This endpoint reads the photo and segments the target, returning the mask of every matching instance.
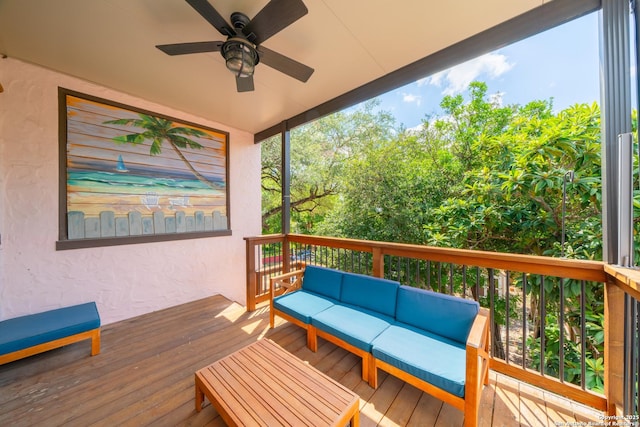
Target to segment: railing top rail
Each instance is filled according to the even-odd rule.
[[[269,235],[265,235],[245,237],[244,238],[245,241],[255,244],[264,244],[284,242],[285,238],[285,234],[273,234]]]
[[[461,265],[479,266],[485,268],[492,268],[573,279],[606,282],[606,276],[604,267],[605,263],[599,261],[567,259],[541,256],[504,253],[474,250],[459,249],[386,242],[293,234],[285,236],[291,242],[370,252],[376,249],[387,255],[401,256],[434,261],[449,262]]]
[[[624,267],[613,265],[605,265],[605,271],[613,278],[612,283],[616,284],[623,290],[637,300],[640,300],[640,270]]]

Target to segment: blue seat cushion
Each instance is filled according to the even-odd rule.
[[[396,314],[396,320],[456,341],[465,344],[472,325],[479,311],[479,304],[475,301],[402,285],[398,291]]]
[[[362,350],[369,352],[371,351],[371,344],[374,339],[393,322],[393,319],[361,308],[357,308],[349,307],[341,304],[337,304],[311,317],[311,324],[318,329],[326,332]]]
[[[466,359],[465,345],[401,323],[397,323],[390,326],[374,339],[372,353],[375,358],[383,361],[454,395],[464,398]]]
[[[0,322],[0,355],[10,353],[55,340],[91,330],[95,329],[100,327],[100,320],[97,308],[94,302],[52,310],[45,312],[9,319]]]
[[[297,291],[274,298],[273,302],[273,306],[280,311],[307,324],[311,324],[311,317],[321,312],[334,305],[335,301],[320,295],[315,294],[304,290]]]
[[[342,284],[341,302],[381,313],[388,316],[394,317],[396,308],[396,299],[399,283],[389,280],[364,275],[349,273],[344,273]]]
[[[309,265],[305,269],[302,285],[302,289],[312,292],[316,294],[328,297],[334,300],[339,300],[341,292],[341,288],[343,272],[327,268],[317,266]]]

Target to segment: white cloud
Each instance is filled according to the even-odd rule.
[[[472,81],[476,80],[481,76],[485,76],[488,78],[494,78],[498,77],[512,69],[514,64],[509,62],[505,55],[494,53],[489,53],[476,58],[441,72],[439,72],[425,79],[427,83],[440,87],[445,86],[441,94],[448,95],[452,95],[464,91]]]
[[[414,103],[418,106],[422,105],[421,104],[422,96],[409,93],[403,93],[403,102],[408,103]]]
[[[496,93],[489,95],[489,99],[490,103],[496,106],[501,107],[503,106],[503,100],[505,93],[506,92],[496,92]]]

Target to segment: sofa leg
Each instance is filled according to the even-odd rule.
[[[478,423],[479,407],[479,402],[481,395],[482,385],[480,390],[476,389],[471,389],[469,394],[465,395],[464,408],[464,427],[477,427]]]
[[[308,325],[307,332],[307,346],[311,351],[316,352],[317,352],[317,346],[318,348],[317,339],[317,333],[316,328],[310,325]]]
[[[371,360],[373,359],[372,354],[368,353],[362,356],[362,377],[363,381],[369,381],[370,376],[370,372]]]
[[[93,334],[91,340],[91,356],[94,356],[100,353],[101,340],[100,337],[100,329],[96,329]]]
[[[466,427],[477,427],[478,425],[478,414],[477,410],[468,412],[469,411],[465,410],[464,417],[464,422],[463,426]]]
[[[369,374],[368,379],[368,383],[372,388],[377,389],[378,383],[378,375],[377,377],[378,370],[375,363],[375,359],[373,356],[369,358],[370,360]]]

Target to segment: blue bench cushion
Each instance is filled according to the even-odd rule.
[[[456,341],[465,344],[472,325],[479,311],[479,304],[474,301],[407,286],[401,286],[398,291],[396,314],[396,320]]]
[[[337,304],[311,317],[311,324],[318,329],[326,332],[358,348],[368,352],[371,352],[371,342],[384,330],[393,322],[393,319],[376,313],[367,311],[363,309],[356,309],[339,304]]]
[[[341,292],[342,277],[343,273],[339,271],[322,267],[309,265],[305,269],[302,285],[302,289],[330,298],[334,300],[339,300]]]
[[[341,302],[381,313],[388,316],[394,317],[396,308],[396,299],[399,283],[389,280],[369,276],[350,273],[344,273],[342,284]]]
[[[396,323],[385,330],[373,341],[372,353],[374,357],[387,363],[448,392],[459,397],[464,397],[466,352],[464,345],[448,339],[400,323]]]
[[[274,298],[273,305],[276,309],[297,319],[306,324],[311,324],[311,317],[334,305],[334,301],[319,295],[303,290],[300,290]]]
[[[95,302],[52,310],[45,312],[5,320],[0,322],[0,355],[10,353],[55,340],[91,330],[95,329],[100,327],[100,319]]]

